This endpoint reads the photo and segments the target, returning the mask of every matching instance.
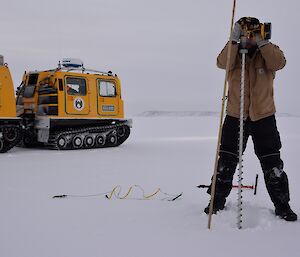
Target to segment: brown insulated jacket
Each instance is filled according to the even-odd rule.
[[[273,93],[273,81],[275,77],[275,72],[281,69],[285,66],[286,62],[283,52],[279,48],[279,47],[269,42],[268,44],[256,50],[251,59],[247,54],[246,56],[245,79],[245,97],[244,114],[245,120],[248,116],[252,121],[256,121],[274,114],[276,110],[275,107]],[[232,44],[228,78],[229,90],[228,94],[227,113],[228,115],[239,118],[240,103],[240,91],[241,69],[241,57],[238,50],[238,44]],[[222,69],[226,69],[227,52],[230,44],[228,42],[217,58],[217,66]]]

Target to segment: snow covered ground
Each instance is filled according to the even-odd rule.
[[[197,189],[195,185],[209,183],[215,154],[218,117],[214,116],[162,115],[145,115],[133,117],[134,125],[132,134],[126,143],[117,148],[75,151],[58,151],[16,148],[6,154],[0,155],[0,257],[80,257],[85,256],[130,257],[236,256],[287,256],[291,257],[299,255],[300,222],[288,223],[274,216],[272,205],[264,186],[263,177],[250,140],[245,155],[245,184],[253,184],[256,173],[259,173],[258,193],[255,197],[252,190],[244,190],[244,227],[241,231],[236,228],[236,191],[233,190],[228,200],[227,210],[213,217],[211,232],[207,228],[207,215],[202,212],[209,199],[204,190]],[[297,154],[300,142],[300,117],[278,117],[278,124],[283,143],[282,155],[290,181],[291,204],[296,213],[300,214],[300,177],[299,173],[300,161]],[[173,202],[159,200],[162,195],[158,195],[154,200],[109,200],[102,196],[55,199],[51,197],[58,194],[87,195],[111,191],[117,184],[122,186],[122,194],[126,192],[131,185],[140,185],[148,195],[160,187],[166,193],[174,194],[183,192],[183,197]],[[142,193],[136,189],[128,197],[139,197]]]

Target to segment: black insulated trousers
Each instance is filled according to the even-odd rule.
[[[255,153],[259,160],[264,174],[265,184],[272,201],[275,206],[283,205],[289,202],[289,192],[288,179],[286,174],[283,170],[283,162],[280,157],[281,142],[279,133],[277,129],[276,120],[274,115],[273,115],[257,121],[252,121],[248,118],[244,123],[244,142],[243,149],[245,150],[249,136],[251,136],[253,141]],[[238,162],[238,158],[239,124],[239,120],[240,119],[226,115],[222,130],[222,135],[220,149],[217,172],[217,177],[215,195],[216,198],[224,199],[229,195],[232,188],[232,181]],[[210,187],[207,192],[210,193]]]

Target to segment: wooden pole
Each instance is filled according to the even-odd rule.
[[[236,0],[233,1],[232,16],[230,28],[229,43],[229,45],[227,54],[226,69],[226,70],[224,82],[223,93],[220,118],[219,124],[219,128],[217,146],[215,159],[213,176],[212,180],[210,205],[208,219],[208,229],[211,229],[212,215],[213,211],[213,207],[215,195],[216,179],[219,154],[221,138],[222,134],[222,128],[223,124],[225,107],[226,103],[227,93],[228,89],[227,88],[227,83],[229,70],[230,60],[232,45],[231,40],[231,36],[234,20],[236,4]]]

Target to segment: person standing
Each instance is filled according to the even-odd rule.
[[[228,94],[227,113],[223,124],[221,142],[219,154],[213,213],[215,214],[219,211],[224,209],[226,200],[232,188],[232,181],[238,162],[239,121],[240,111],[240,92],[241,58],[239,51],[242,47],[248,50],[246,57],[245,76],[244,117],[244,141],[243,150],[245,150],[249,136],[251,136],[253,141],[255,153],[259,160],[261,165],[267,190],[275,207],[275,214],[286,221],[297,221],[297,214],[293,212],[289,204],[290,199],[288,179],[280,154],[281,144],[280,135],[276,126],[275,107],[273,92],[273,82],[276,71],[280,70],[286,65],[286,60],[283,53],[278,46],[263,38],[260,33],[260,23],[258,19],[253,17],[243,17],[236,22],[233,29],[230,42],[228,42],[217,58],[217,66],[222,69],[226,69],[227,55],[229,44],[233,44],[232,45],[229,67],[228,79],[229,89]],[[254,31],[251,36],[246,37],[242,26]],[[209,204],[204,210],[205,213],[209,214]],[[211,186],[207,192],[211,194]]]

